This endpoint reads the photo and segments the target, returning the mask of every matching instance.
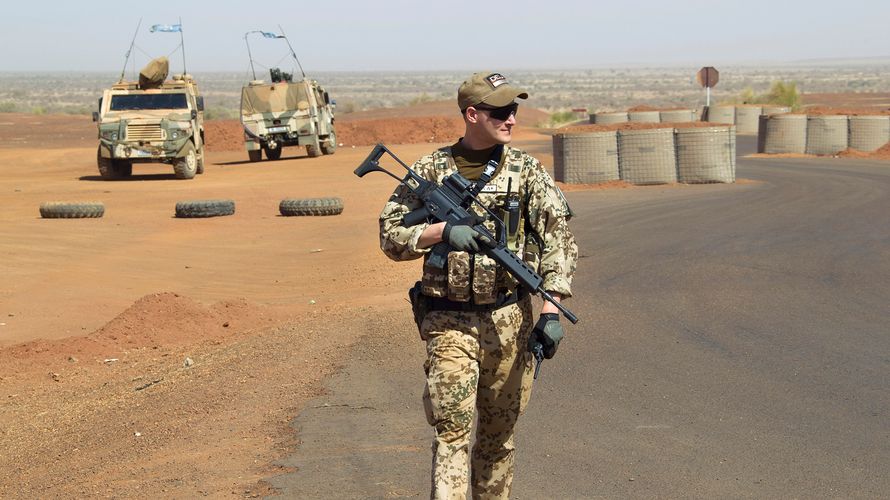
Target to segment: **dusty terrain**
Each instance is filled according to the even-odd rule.
[[[302,149],[285,149],[282,161],[248,163],[233,122],[208,122],[207,173],[191,181],[174,180],[170,166],[137,166],[131,180],[110,182],[99,179],[95,165],[95,126],[87,116],[0,114],[0,267],[5,282],[0,292],[0,439],[5,444],[0,459],[0,497],[66,496],[179,497],[268,494],[262,479],[276,472],[270,464],[299,439],[287,425],[309,399],[321,390],[320,381],[338,367],[347,348],[368,334],[381,334],[389,318],[407,315],[403,289],[416,273],[414,264],[393,265],[377,249],[376,216],[395,183],[383,174],[359,179],[352,173],[374,142],[384,141],[407,162],[456,137],[459,116],[440,113],[435,102],[394,117],[392,109],[338,120],[340,148],[335,155],[309,160]],[[337,217],[280,217],[277,208],[281,198],[335,196],[344,199],[345,211]],[[44,201],[103,201],[107,210],[101,219],[53,220],[39,218],[38,207]],[[235,216],[210,219],[173,218],[176,201],[220,198],[236,200]],[[549,162],[549,138],[532,129],[518,130],[515,137]]]

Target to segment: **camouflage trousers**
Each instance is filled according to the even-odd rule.
[[[533,356],[527,350],[527,338],[533,326],[531,300],[527,297],[517,303],[488,312],[433,311],[428,314],[421,325],[421,334],[427,344],[427,360],[424,366],[427,378],[423,402],[428,422],[435,428],[436,436],[432,446],[433,453],[431,499],[462,499],[467,497],[469,468],[473,498],[509,498],[514,469],[514,428],[529,399],[533,374]],[[469,463],[469,446],[473,424],[478,414],[476,438],[472,451],[472,464]]]

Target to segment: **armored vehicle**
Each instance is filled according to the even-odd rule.
[[[93,113],[93,120],[98,123],[99,141],[97,160],[99,172],[104,179],[116,179],[130,176],[136,163],[166,163],[172,165],[177,178],[190,179],[204,171],[204,104],[196,82],[189,74],[174,75],[172,80],[167,80],[168,62],[164,56],[151,61],[140,73],[138,82],[120,81],[104,91],[99,103],[99,110]]]
[[[259,34],[268,39],[281,39],[286,42],[290,53],[302,75],[302,80],[293,81],[293,73],[286,73],[277,68],[270,68],[270,84],[256,78],[256,74],[253,70],[253,80],[242,88],[240,116],[244,131],[246,148],[250,162],[260,161],[263,150],[269,160],[279,160],[284,146],[305,146],[307,153],[310,157],[334,153],[337,146],[334,124],[334,111],[335,103],[317,81],[307,77],[287,37],[283,34],[256,30],[245,33],[244,38],[246,42],[252,71],[254,60],[247,37],[252,34]]]
[[[334,128],[333,106],[328,94],[315,80],[304,78],[296,82],[290,81],[286,72],[282,78],[276,76],[277,68],[272,68],[272,83],[255,80],[242,88],[241,107],[241,121],[244,127],[246,148],[251,162],[259,161],[263,150],[269,160],[279,160],[284,146],[305,146],[308,156],[313,157],[323,154],[333,154],[337,146]]]

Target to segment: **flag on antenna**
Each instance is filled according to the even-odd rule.
[[[181,24],[166,25],[162,24],[157,24],[150,27],[150,32],[182,32]]]
[[[269,32],[261,31],[262,35],[267,38],[282,38],[284,37],[273,32]]]

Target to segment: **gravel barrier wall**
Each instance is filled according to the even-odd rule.
[[[619,168],[621,179],[633,184],[639,185],[672,183],[677,181],[675,142],[673,128],[656,129],[632,130],[618,131]]]
[[[659,123],[661,120],[659,111],[630,111],[627,113],[629,122],[644,123]]]
[[[553,137],[554,177],[557,181],[569,183],[596,183],[616,180],[620,178],[619,171],[617,135],[614,131],[574,134],[556,134]]]
[[[678,181],[684,183],[735,183],[736,159],[736,127],[723,127],[691,128],[681,128],[676,130],[676,152]]]
[[[749,135],[753,135],[758,133],[759,121],[763,108],[760,106],[736,106],[735,111],[735,123],[738,134]]]
[[[735,183],[736,159],[736,126],[715,125],[710,127],[670,127],[603,131],[558,133],[553,135],[554,179],[561,182],[585,184],[620,180],[639,185],[672,183],[676,182],[693,183]]]
[[[848,136],[849,118],[845,115],[823,115],[821,116],[807,116],[806,145],[805,151],[807,154],[826,155],[835,154],[848,148]]]
[[[606,124],[623,123],[628,122],[628,113],[624,112],[603,112],[599,113],[590,114],[590,123],[597,124]]]
[[[667,123],[682,123],[695,121],[695,112],[692,110],[685,109],[683,110],[670,110],[660,111],[660,122]]]
[[[878,116],[849,116],[849,123],[848,145],[852,149],[865,152],[873,152],[885,145],[890,139],[890,116]]]
[[[803,154],[806,150],[807,140],[807,116],[800,114],[779,114],[777,115],[762,115],[760,119],[761,123],[758,138],[758,152],[770,154],[793,153]]]

